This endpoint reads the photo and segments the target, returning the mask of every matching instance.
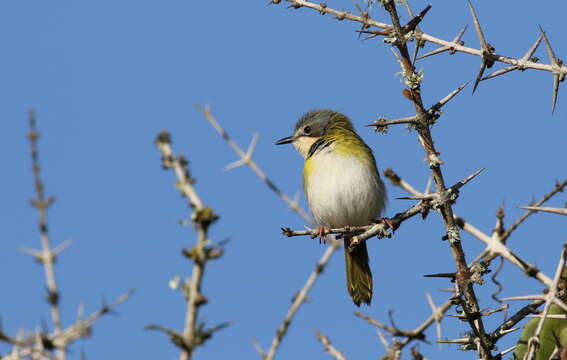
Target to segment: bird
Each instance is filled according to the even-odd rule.
[[[387,196],[385,186],[379,174],[375,158],[371,149],[356,132],[350,119],[344,114],[328,109],[308,111],[297,121],[292,135],[277,141],[275,145],[292,144],[304,158],[303,185],[309,207],[317,227],[318,235],[324,239],[330,228],[367,225],[379,221],[387,201]],[[352,252],[348,250],[351,238],[356,234],[344,234],[344,240],[347,288],[349,294],[356,307],[363,303],[370,305],[373,293],[373,283],[366,243],[362,242]]]

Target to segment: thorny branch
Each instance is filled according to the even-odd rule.
[[[523,260],[506,247],[503,240],[504,236],[509,237],[515,229],[526,220],[533,211],[528,211],[521,216],[507,229],[504,229],[501,218],[505,215],[501,209],[497,214],[498,218],[497,225],[491,237],[455,214],[455,218],[461,228],[473,236],[487,244],[487,248],[479,255],[475,259],[471,264],[476,264],[482,259],[489,261],[498,256],[502,256],[523,270],[526,274],[539,280],[547,286],[553,286],[553,281],[534,266]],[[493,342],[497,342],[501,337],[516,330],[512,327],[531,314],[536,313],[538,308],[546,301],[542,299],[536,299],[529,304],[525,306],[504,322],[488,335]],[[391,182],[394,186],[398,186],[417,197],[425,195],[415,189],[412,185],[403,180],[398,174],[391,169],[385,170],[385,175]],[[539,200],[533,203],[540,205],[544,203],[563,190],[567,185],[567,180],[556,183],[553,189]]]
[[[483,68],[489,68],[496,62],[510,65],[509,69],[498,74],[492,74],[484,78],[479,78],[478,81],[486,80],[513,70],[523,71],[527,69],[546,71],[553,74],[552,110],[555,110],[559,83],[563,81],[567,74],[567,67],[554,53],[547,39],[546,46],[551,64],[539,63],[537,58],[529,57],[516,58],[496,53],[491,45],[486,43],[482,34],[481,49],[466,47],[461,39],[464,29],[451,41],[438,38],[422,31],[404,32],[402,27],[397,25],[393,22],[389,24],[374,20],[366,11],[361,11],[359,15],[343,10],[337,10],[330,7],[325,3],[318,4],[310,1],[302,0],[285,0],[291,3],[290,7],[297,9],[303,7],[312,9],[320,13],[333,15],[338,21],[347,20],[362,23],[363,30],[372,27],[383,29],[386,31],[364,31],[368,33],[386,36],[389,42],[392,29],[399,29],[403,31],[396,30],[397,39],[402,33],[404,41],[415,38],[420,45],[429,42],[441,47],[420,58],[441,53],[447,51],[451,54],[458,52],[480,57],[482,61],[480,76],[482,77]],[[477,33],[481,34],[482,32],[474,11],[472,11]],[[271,3],[279,4],[282,0],[271,0]],[[382,1],[387,5],[389,1]],[[545,37],[545,32],[540,31]]]
[[[538,280],[547,286],[551,286],[552,280],[535,266],[524,260],[518,255],[505,246],[505,241],[510,235],[533,211],[528,211],[520,217],[507,229],[503,229],[493,232],[492,236],[485,233],[470,223],[455,214],[454,217],[459,227],[486,244],[486,248],[480,255],[476,257],[472,264],[477,263],[483,260],[488,262],[497,257],[501,256],[521,269],[525,274]],[[384,173],[394,186],[399,186],[416,197],[426,196],[404,180],[395,172],[391,169],[387,169]],[[556,194],[562,191],[567,185],[567,180],[556,184],[554,188],[540,200],[534,203],[541,205]]]
[[[403,348],[415,340],[426,341],[425,332],[433,323],[437,323],[439,325],[441,320],[447,311],[454,305],[453,301],[449,299],[443,305],[434,308],[432,314],[413,330],[404,330],[394,327],[386,325],[366,315],[356,312],[355,315],[365,320],[370,324],[376,326],[378,335],[383,338],[380,329],[386,331],[391,336],[405,338],[401,341],[395,340],[391,346],[384,338],[382,341],[386,350],[386,354],[380,360],[390,360],[398,358]]]
[[[193,269],[187,295],[187,307],[184,330],[182,334],[178,334],[172,331],[164,331],[170,335],[172,342],[181,349],[180,360],[190,360],[197,346],[201,345],[212,336],[214,332],[223,328],[228,324],[219,326],[206,330],[203,323],[197,324],[199,308],[209,301],[201,294],[201,289],[206,263],[223,255],[223,251],[208,245],[207,237],[209,226],[218,219],[211,208],[205,206],[193,186],[194,181],[189,174],[188,162],[183,155],[175,156],[172,150],[170,134],[163,130],[158,136],[155,143],[161,154],[162,168],[173,170],[177,178],[176,186],[188,202],[193,211],[191,220],[198,235],[197,243],[191,250],[184,250],[183,254],[193,261]],[[150,324],[146,329],[154,329],[163,330],[164,328]]]
[[[460,230],[455,221],[451,202],[445,202],[440,206],[439,210],[443,218],[446,230],[445,238],[448,240],[457,269],[455,285],[456,295],[463,298],[462,305],[465,314],[470,326],[478,340],[477,350],[482,358],[488,359],[492,358],[491,351],[493,347],[486,335],[482,319],[479,315],[480,310],[471,279],[471,274],[469,270],[464,252],[461,245]],[[428,117],[422,105],[420,82],[414,71],[414,66],[411,62],[405,38],[400,25],[395,3],[391,0],[384,3],[384,7],[389,13],[397,35],[395,44],[399,51],[402,60],[400,64],[404,72],[404,77],[408,86],[407,90],[414,105],[418,122],[416,129],[418,133],[420,142],[425,151],[436,187],[437,193],[444,194],[447,190],[441,167],[442,161],[440,160],[431,135]]]
[[[556,102],[559,82],[564,80],[567,69],[555,55],[543,30],[540,38],[522,59],[514,59],[496,54],[493,47],[486,41],[476,14],[470,2],[469,6],[481,47],[480,50],[463,47],[461,40],[464,28],[451,43],[435,38],[420,31],[412,32],[422,20],[430,5],[403,27],[400,23],[394,0],[382,0],[381,4],[390,15],[391,25],[378,22],[370,18],[369,14],[359,8],[360,16],[344,11],[338,11],[330,8],[324,3],[318,4],[301,0],[288,0],[293,8],[307,7],[318,11],[322,14],[334,14],[338,20],[348,19],[362,23],[362,32],[386,37],[385,42],[391,43],[398,51],[395,56],[402,69],[402,74],[407,87],[403,92],[404,96],[413,102],[416,114],[406,118],[389,121],[382,118],[372,124],[378,130],[384,129],[391,124],[406,124],[417,130],[419,140],[425,151],[438,194],[444,194],[447,190],[441,168],[442,163],[433,141],[430,127],[435,121],[430,111],[423,107],[420,85],[422,74],[416,72],[406,44],[408,40],[415,38],[420,43],[426,41],[442,45],[443,51],[463,52],[482,57],[481,67],[475,83],[475,89],[481,80],[494,77],[494,75],[483,78],[484,69],[492,67],[495,62],[501,62],[515,66],[512,70],[538,69],[553,72],[554,79],[553,110]],[[462,318],[468,322],[473,332],[466,341],[469,345],[467,349],[476,349],[482,359],[493,359],[491,351],[495,344],[485,331],[477,299],[473,287],[473,274],[469,268],[461,245],[460,234],[461,224],[453,212],[452,202],[448,201],[441,204],[436,210],[440,212],[444,221],[446,232],[444,239],[448,240],[457,269],[454,275],[456,300],[463,309]],[[545,42],[551,64],[540,64],[531,56],[537,48],[542,38]],[[549,286],[550,280],[543,274],[527,264],[523,264],[508,251],[509,259],[515,259],[517,265]],[[490,246],[494,247],[497,242],[504,247],[502,233],[496,233],[491,239]],[[282,229],[285,235],[291,236],[295,233],[289,229]],[[495,250],[487,247],[487,256],[494,256]],[[380,31],[364,30],[372,26],[384,29]],[[430,199],[429,195],[419,198],[420,202]],[[338,233],[351,229],[333,229]],[[277,5],[282,0],[272,0]],[[384,233],[384,226],[379,231]],[[308,235],[314,234],[309,230]],[[361,231],[366,229],[356,229]]]

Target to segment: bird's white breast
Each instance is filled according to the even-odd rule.
[[[350,225],[355,226],[366,225],[380,216],[385,205],[386,197],[384,185],[372,165],[355,156],[339,154],[330,149],[326,149],[313,155],[309,160],[310,171],[305,183],[305,190],[310,208],[317,223],[324,226],[339,227]]]

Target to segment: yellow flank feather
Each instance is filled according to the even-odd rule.
[[[306,159],[304,165],[303,173],[304,179],[303,177],[304,192],[307,188],[307,185],[310,174],[313,168],[313,157],[310,157]]]

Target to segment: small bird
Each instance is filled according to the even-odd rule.
[[[277,141],[277,145],[292,143],[296,149],[304,158],[303,184],[309,207],[318,226],[319,234],[323,239],[330,228],[367,225],[377,220],[381,215],[387,200],[385,186],[379,175],[375,159],[372,151],[355,131],[348,117],[340,113],[327,109],[311,111],[303,115],[296,124],[293,135]],[[354,234],[344,236],[347,288],[354,303],[358,306],[362,303],[371,304],[373,284],[366,243],[362,243],[352,252],[347,251],[350,240]]]

